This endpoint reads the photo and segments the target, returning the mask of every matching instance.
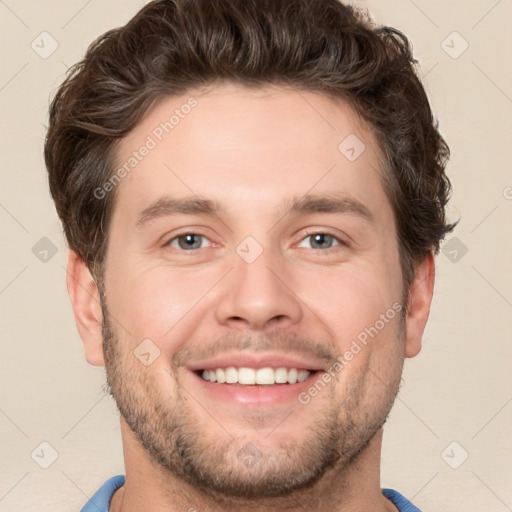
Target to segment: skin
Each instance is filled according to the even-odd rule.
[[[422,335],[428,316],[434,284],[433,254],[417,265],[403,322],[397,314],[306,406],[294,400],[278,406],[242,407],[206,393],[186,365],[225,352],[280,352],[321,361],[324,370],[349,349],[355,337],[403,299],[402,277],[394,218],[379,172],[379,148],[371,133],[348,104],[317,93],[274,87],[255,89],[220,82],[208,88],[161,100],[115,150],[118,165],[122,165],[162,121],[193,96],[199,104],[118,184],[107,253],[103,286],[98,286],[74,251],[69,251],[68,288],[88,363],[106,367],[108,382],[120,410],[127,483],[112,498],[110,511],[326,510],[341,511],[396,511],[396,507],[381,494],[379,474],[383,425],[398,391],[404,359],[420,352]],[[222,215],[184,214],[160,216],[137,227],[139,213],[164,194],[180,198],[195,195],[217,200],[224,208]],[[371,221],[354,212],[283,214],[289,197],[335,192],[359,201],[371,212]],[[350,133],[364,142],[366,150],[352,163],[337,148]],[[151,339],[161,355],[146,367],[133,354],[143,339]],[[248,264],[235,249],[248,236],[254,237],[264,252]],[[181,234],[198,234],[196,249],[187,250]],[[316,245],[314,233],[332,234]]]

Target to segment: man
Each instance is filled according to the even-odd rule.
[[[83,61],[76,65],[53,99],[45,151],[51,190],[70,247],[67,285],[88,363],[106,367],[107,383],[120,411],[126,473],[107,480],[82,511],[275,511],[279,510],[412,511],[419,510],[397,491],[380,488],[379,471],[383,426],[398,391],[404,359],[418,355],[433,293],[434,256],[444,235],[452,229],[444,216],[450,185],[444,171],[449,152],[436,127],[405,36],[393,29],[374,26],[365,14],[334,0],[161,0],[147,4],[126,26],[108,32],[92,44]]]

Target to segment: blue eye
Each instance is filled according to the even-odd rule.
[[[202,244],[202,240],[208,240],[205,236],[192,233],[185,233],[177,236],[169,241],[166,245],[173,247],[177,247],[174,243],[176,240],[178,243],[178,248],[186,251],[203,248]]]
[[[344,245],[343,242],[336,237],[327,233],[317,232],[319,233],[312,233],[307,235],[303,240],[313,239],[311,245],[313,246],[312,249],[329,249],[335,246],[340,245]],[[336,243],[333,245],[334,241]]]
[[[210,242],[210,240],[205,236],[194,233],[184,233],[175,237],[164,245],[189,252],[198,249],[207,248],[208,244],[204,245],[203,242]],[[338,246],[346,245],[343,241],[331,234],[322,232],[318,232],[314,233],[311,233],[304,237],[299,245],[300,248],[305,240],[311,240],[309,249],[322,250],[328,250]]]

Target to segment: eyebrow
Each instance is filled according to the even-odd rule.
[[[290,198],[285,205],[281,218],[290,214],[307,214],[318,213],[341,214],[355,214],[370,222],[374,222],[374,216],[368,207],[353,197],[331,193],[332,194],[298,196]],[[140,227],[152,220],[163,217],[181,214],[200,214],[214,216],[220,216],[225,214],[225,210],[221,204],[215,200],[194,196],[176,198],[165,196],[152,203],[139,214],[135,226]]]

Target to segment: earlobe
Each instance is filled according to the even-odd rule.
[[[102,343],[102,315],[101,306],[98,288],[87,266],[77,255],[73,250],[70,250],[68,258],[67,275],[67,287],[74,313],[76,325],[84,345],[84,351],[86,359],[91,365],[98,366],[104,366],[103,350]]]
[[[428,256],[416,266],[414,279],[410,287],[406,318],[406,336],[405,357],[414,357],[419,353],[421,349],[423,333],[428,319],[433,293],[435,274],[434,254],[430,251]]]

